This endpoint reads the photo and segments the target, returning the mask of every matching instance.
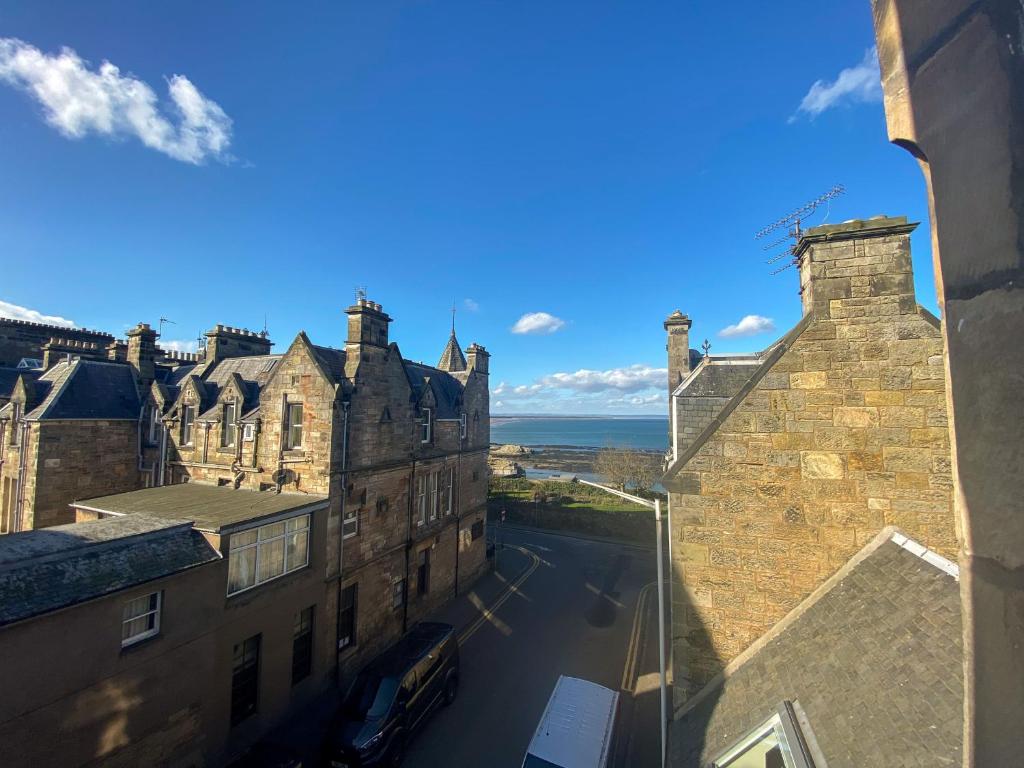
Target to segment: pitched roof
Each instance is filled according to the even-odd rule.
[[[345,375],[345,368],[346,356],[344,350],[311,344],[311,348],[318,361],[326,373],[336,382],[341,381]]]
[[[435,418],[442,419],[457,419],[459,415],[459,410],[463,386],[459,381],[446,372],[420,363],[403,360],[403,365],[416,401],[420,399],[427,388],[433,393],[436,404],[436,411]]]
[[[9,399],[12,393],[19,376],[25,375],[28,379],[37,379],[41,376],[43,372],[39,370],[27,369],[21,369],[10,367],[0,367],[0,399]]]
[[[453,328],[452,332],[440,359],[437,368],[444,371],[453,372],[465,371],[467,367],[467,362],[462,350],[458,342]]]
[[[702,767],[770,717],[782,700],[796,701],[805,713],[814,740],[830,766],[915,766],[960,765],[962,742],[962,626],[956,566],[888,528],[836,574],[692,699],[673,723],[671,765]]]
[[[199,415],[200,420],[219,420],[221,415],[220,409],[213,409],[222,389],[237,375],[241,379],[244,399],[240,412],[245,413],[258,405],[260,391],[283,356],[282,354],[232,357],[224,359],[202,372],[202,399],[201,408],[207,409]],[[185,380],[180,380],[183,387]]]
[[[195,483],[184,483],[139,490],[73,502],[73,507],[110,515],[141,515],[164,520],[190,520],[196,529],[211,532],[218,532],[240,524],[283,513],[318,508],[326,504],[327,496],[314,494],[265,492]]]
[[[715,433],[727,417],[731,414],[811,323],[811,315],[806,315],[783,337],[755,357],[762,362],[751,369],[746,381],[732,398],[711,421],[694,441],[670,464],[660,482],[670,491],[679,490],[679,483],[676,476],[695,454]],[[685,379],[681,386],[687,385]]]
[[[0,626],[73,605],[220,559],[220,554],[186,521],[133,516],[58,526],[0,537]]]
[[[43,398],[25,417],[30,420],[97,419],[107,420],[138,419],[141,405],[139,398],[138,387],[132,368],[125,363],[80,359],[58,363],[42,375],[35,383],[37,397]]]

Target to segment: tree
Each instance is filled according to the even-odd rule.
[[[641,492],[649,491],[658,479],[660,467],[659,457],[655,454],[641,451],[607,448],[599,451],[594,464],[595,472],[608,483],[624,491],[629,487]]]

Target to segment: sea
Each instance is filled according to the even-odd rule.
[[[663,452],[668,448],[668,419],[664,417],[491,417],[491,443],[514,444],[526,446],[551,446],[581,448],[625,448]]]

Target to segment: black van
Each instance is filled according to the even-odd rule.
[[[457,694],[459,664],[458,645],[453,627],[447,624],[423,622],[417,625],[395,645],[361,671],[344,698],[327,740],[326,764],[332,768],[363,768],[369,766],[396,766],[400,764],[409,738],[414,730],[439,703],[450,704]]]

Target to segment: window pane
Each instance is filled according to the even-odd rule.
[[[259,552],[258,581],[262,582],[284,573],[284,561],[285,543],[283,539],[277,539],[266,542],[261,542],[259,546]]]
[[[232,550],[229,555],[229,572],[228,593],[230,594],[255,585],[256,547],[250,547],[244,549]]]
[[[291,531],[309,528],[309,515],[303,515],[298,517],[290,519],[286,521],[286,530]]]
[[[285,524],[282,520],[282,522],[275,523],[263,526],[259,528],[259,537],[260,541],[265,541],[269,539],[279,537],[283,535],[285,531]]]
[[[305,566],[308,561],[308,531],[303,530],[286,536],[287,546],[287,570],[291,571]]]
[[[123,617],[126,621],[144,614],[155,608],[155,593],[152,595],[146,595],[135,599],[127,603],[124,608]]]
[[[232,534],[230,540],[230,546],[232,550],[238,547],[250,545],[255,543],[257,539],[257,533],[256,529],[247,530]]]

